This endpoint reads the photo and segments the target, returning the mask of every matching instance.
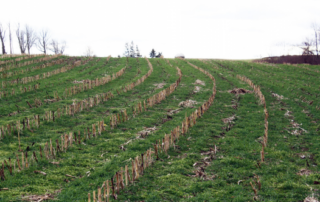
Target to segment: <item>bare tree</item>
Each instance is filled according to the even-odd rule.
[[[140,55],[140,51],[137,44],[136,47],[136,57],[143,57]]]
[[[0,38],[2,45],[2,54],[6,54],[5,47],[5,42],[4,44],[5,40],[5,34],[6,32],[2,26],[1,22],[0,25]]]
[[[49,45],[49,39],[48,30],[42,30],[39,35],[37,42],[37,46],[39,50],[45,54],[47,54],[47,50]]]
[[[301,47],[303,51],[302,54],[303,55],[307,55],[305,56],[312,55],[314,54],[311,48],[313,43],[313,41],[311,39],[307,38],[306,39],[303,43],[303,46]]]
[[[26,29],[26,34],[27,46],[28,54],[30,54],[30,50],[35,43],[36,43],[37,37],[33,29],[27,25],[26,24],[25,31]]]
[[[63,54],[65,50],[66,46],[66,42],[65,41],[61,43],[60,43],[56,40],[52,39],[50,45],[50,49],[48,46],[48,49],[52,51],[53,52],[55,53],[53,54]]]
[[[85,58],[86,57],[90,57],[94,55],[94,53],[90,46],[88,46],[84,53]]]
[[[315,37],[314,41],[316,49],[315,49],[317,56],[318,57],[319,57],[319,53],[318,44],[320,41],[320,26],[318,24],[314,23],[313,22],[312,27],[314,31]]]
[[[136,55],[134,48],[134,44],[132,40],[130,47],[130,52],[129,56],[133,58],[137,56]]]
[[[59,53],[62,54],[63,54],[66,48],[66,41],[63,41],[60,46],[60,50]]]
[[[10,54],[12,55],[13,50],[12,47],[12,38],[11,29],[11,25],[12,24],[8,23],[9,32],[9,36],[10,48]]]
[[[25,38],[25,34],[24,30],[20,30],[20,25],[19,23],[16,31],[16,35],[18,39],[20,51],[21,51],[21,54],[24,54],[27,46],[27,42]]]
[[[125,45],[125,52],[123,54],[124,57],[129,57],[130,53],[129,46],[127,42]]]

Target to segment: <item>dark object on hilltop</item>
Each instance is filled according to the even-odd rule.
[[[184,54],[180,53],[178,54],[176,54],[175,58],[180,58],[184,59],[185,58]]]
[[[162,53],[159,52],[159,53],[154,57],[159,58],[162,56]]]
[[[150,57],[152,58],[156,57],[156,52],[153,48],[152,51],[150,53]]]
[[[253,93],[253,91],[248,90],[241,88],[235,88],[232,90],[228,91],[229,93],[236,94],[240,94]]]
[[[289,55],[285,56],[273,57],[268,57],[260,59],[254,60],[254,62],[272,63],[279,64],[289,63],[290,64],[301,64],[306,63],[304,64],[319,65],[320,63],[320,57],[318,57],[315,55]]]
[[[152,51],[150,53],[150,58],[155,58],[153,57],[159,58],[163,58],[162,52],[159,52],[158,55],[154,49],[152,49]]]

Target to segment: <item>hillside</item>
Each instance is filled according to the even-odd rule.
[[[319,171],[320,125],[320,66],[256,63],[248,61],[180,59],[114,58],[51,56],[35,55],[31,57],[0,58],[0,167],[0,201],[37,201],[42,200],[79,201],[260,201],[303,201],[319,197],[320,175]]]

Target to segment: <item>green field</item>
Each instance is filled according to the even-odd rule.
[[[42,200],[77,201],[88,201],[89,192],[91,201],[98,200],[98,188],[103,193],[107,187],[105,183],[108,179],[109,197],[101,196],[103,201],[290,201],[303,201],[308,197],[319,198],[320,180],[320,150],[320,66],[256,63],[249,61],[178,59],[170,59],[75,57],[60,56],[41,61],[47,56],[41,55],[13,62],[14,58],[0,59],[0,201],[37,201]],[[241,81],[240,76],[249,79],[255,86],[254,90],[247,82]],[[132,162],[137,164],[134,182],[132,172]],[[126,182],[124,170],[127,165],[130,181]],[[206,105],[201,116],[199,110]],[[179,126],[179,133],[172,132]],[[260,156],[263,147],[264,159]],[[197,120],[193,119],[198,111]]]

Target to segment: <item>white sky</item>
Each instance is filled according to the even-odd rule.
[[[125,43],[133,41],[139,48],[143,56],[148,56],[152,48],[162,53],[166,57],[173,57],[178,53],[182,53],[188,58],[215,58],[242,59],[255,58],[282,54],[295,53],[300,54],[301,50],[295,51],[289,45],[300,44],[305,38],[314,36],[311,25],[314,21],[320,24],[320,0],[241,0],[163,0],[159,1],[135,0],[93,0],[89,1],[77,0],[57,0],[53,1],[33,0],[3,0],[0,5],[0,22],[4,27],[10,22],[13,30],[19,22],[22,26],[27,24],[37,30],[48,29],[54,39],[67,42],[66,54],[73,55],[83,55],[89,45],[96,56],[123,55]],[[18,43],[14,34],[14,52],[19,53]],[[38,53],[37,47],[33,47],[32,53]],[[9,52],[8,38],[6,51]]]

